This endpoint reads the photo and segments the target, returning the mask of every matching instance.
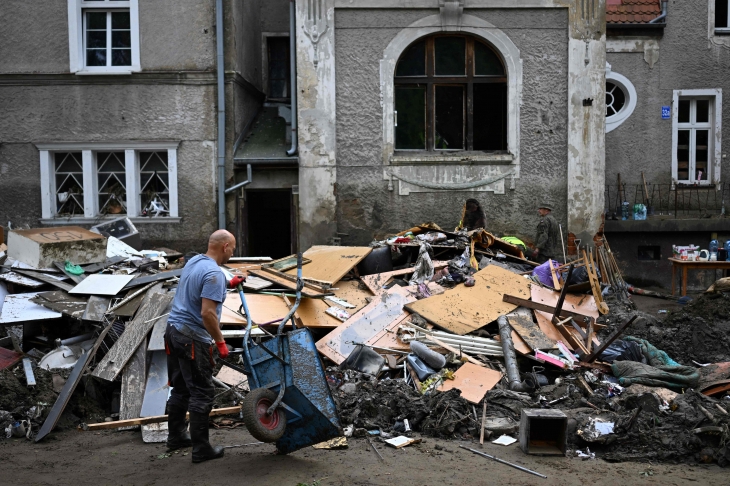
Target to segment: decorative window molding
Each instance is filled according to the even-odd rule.
[[[66,219],[75,221],[105,219],[111,215],[125,215],[131,218],[148,217],[155,220],[170,220],[179,218],[177,182],[177,150],[180,142],[136,142],[102,143],[40,143],[36,145],[40,153],[40,164],[43,220]]]
[[[720,188],[722,155],[722,89],[699,89],[673,90],[672,119],[672,183],[697,184],[715,184]],[[700,180],[697,176],[705,162],[708,174],[704,174]],[[703,111],[705,116],[698,116]],[[680,109],[683,113],[680,120]],[[704,101],[708,103],[697,104]]]
[[[634,86],[629,79],[620,74],[613,72],[610,64],[606,63],[606,133],[611,132],[629,118],[635,109],[637,101],[637,94]]]
[[[68,0],[69,51],[70,71],[79,75],[124,74],[141,71],[139,35],[139,13],[138,0]],[[107,13],[103,26],[99,25],[89,25],[88,13]],[[117,25],[112,15],[129,11],[129,25]],[[89,36],[99,36],[96,40]],[[95,60],[89,64],[90,59]]]
[[[708,0],[708,44],[713,44],[730,48],[730,0]]]

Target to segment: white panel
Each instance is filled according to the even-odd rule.
[[[127,216],[131,217],[138,216],[140,212],[140,189],[139,162],[135,150],[125,150],[125,172],[126,194]]]
[[[169,192],[169,217],[178,217],[178,195],[177,172],[177,149],[168,149],[168,170]]]
[[[6,295],[0,316],[0,324],[31,321],[61,318],[62,314],[45,308],[30,301],[31,298],[34,298],[39,294],[35,293],[28,293],[24,294],[16,294]]]
[[[55,190],[53,190],[52,183],[55,180],[51,154],[47,151],[40,151],[40,174],[42,213],[42,218],[52,218],[55,212],[53,209],[55,197]]]
[[[129,4],[130,6],[130,31],[132,47],[131,51],[132,57],[131,71],[141,71],[140,48],[139,21],[139,13],[138,0],[130,0]]]
[[[84,213],[86,218],[92,218],[96,216],[98,203],[97,187],[98,183],[96,173],[96,168],[94,162],[94,154],[89,150],[83,150],[82,153],[83,175],[84,181]]]

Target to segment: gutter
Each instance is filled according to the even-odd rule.
[[[292,156],[296,154],[298,150],[298,136],[297,93],[296,53],[296,11],[295,0],[290,0],[290,72],[291,110],[292,122],[291,120],[292,133],[291,140],[292,144],[290,149],[286,152],[288,156]]]
[[[666,21],[668,4],[668,0],[663,0],[662,3],[662,14],[657,17],[649,22],[649,24],[657,24],[661,21],[663,20],[665,21],[661,23],[665,25],[666,25]]]
[[[225,184],[225,135],[226,131],[225,120],[225,102],[224,79],[224,47],[223,0],[216,0],[216,36],[217,66],[218,124],[217,149],[218,191],[218,229],[226,229],[225,193],[226,195]]]

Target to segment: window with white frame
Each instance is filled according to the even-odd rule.
[[[112,218],[121,215],[132,217],[178,217],[177,176],[177,142],[130,143],[115,144],[70,144],[66,143],[37,145],[40,152],[42,195],[42,215],[44,219]]]
[[[138,0],[68,0],[70,71],[79,74],[92,73],[90,74],[127,74],[140,70],[139,43]]]
[[[730,10],[729,6],[730,0],[714,0],[715,4],[714,15],[714,27],[716,33],[730,33]]]
[[[721,118],[722,94],[720,89],[714,90],[680,90],[674,92],[673,135],[673,154],[672,177],[674,181],[680,184],[707,184],[720,182],[721,148]]]
[[[606,133],[611,132],[619,126],[631,116],[637,104],[637,94],[634,86],[629,79],[619,73],[613,72],[610,64],[606,63]]]

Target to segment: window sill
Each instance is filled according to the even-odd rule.
[[[130,68],[130,70],[81,70],[75,72],[74,74],[82,76],[97,75],[130,75],[134,72]]]
[[[509,165],[513,162],[513,158],[512,154],[506,153],[495,153],[491,154],[470,152],[466,153],[452,153],[437,154],[421,152],[415,152],[411,153],[402,152],[391,155],[390,160],[390,165],[440,165],[444,164],[465,165]]]
[[[730,29],[722,28],[724,29],[715,29],[714,32],[715,35],[719,35],[726,36],[730,35]]]
[[[73,225],[86,224],[95,225],[100,224],[106,221],[110,221],[125,216],[124,215],[110,215],[91,218],[82,217],[60,218],[43,218],[39,220],[42,225],[56,226]],[[150,223],[167,224],[177,224],[181,222],[181,217],[141,217],[129,217],[130,221],[135,224],[146,224]]]

